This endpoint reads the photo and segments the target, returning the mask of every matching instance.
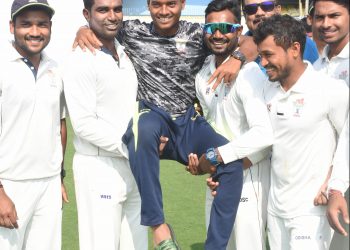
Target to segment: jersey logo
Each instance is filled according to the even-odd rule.
[[[304,102],[304,98],[299,98],[301,99],[296,99],[293,103],[295,110],[294,115],[292,116],[296,117],[300,117],[302,109],[303,109],[305,103]]]
[[[187,45],[186,47],[188,40],[184,39],[175,38],[174,40],[176,44],[177,51],[181,54],[185,54],[187,51]]]
[[[339,75],[339,79],[346,80],[349,74],[347,70],[342,71]]]
[[[271,112],[271,108],[272,104],[270,103],[268,104],[267,105],[267,109],[270,113]]]

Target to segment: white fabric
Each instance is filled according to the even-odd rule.
[[[128,157],[126,146],[122,142],[122,137],[133,114],[136,103],[137,85],[137,77],[133,65],[118,42],[114,41],[119,57],[119,66],[114,60],[112,56],[101,51],[97,51],[95,56],[88,51],[84,52],[77,48],[71,55],[67,62],[64,74],[65,96],[66,94],[67,104],[75,134],[74,145],[77,152],[88,155],[117,156]]]
[[[298,217],[285,219],[268,214],[268,233],[269,245],[271,250],[328,250],[329,248],[332,236],[332,231],[325,215],[315,216],[300,216]]]
[[[122,142],[122,137],[135,110],[137,89],[137,76],[130,60],[125,53],[122,46],[115,39],[115,45],[119,58],[119,62],[115,61],[111,55],[100,50],[94,55],[89,52],[84,52],[79,49],[72,54],[68,61],[64,76],[66,99],[75,135],[74,144],[76,151],[73,164],[79,223],[79,234],[80,250],[97,250],[101,249],[108,250],[143,250],[148,248],[147,227],[140,225],[141,202],[137,187],[127,159],[128,153],[125,146]]]
[[[64,117],[64,107],[63,86],[61,77],[58,69],[56,63],[43,53],[36,80],[31,70],[22,60],[23,57],[15,50],[10,42],[7,47],[1,49],[0,66],[1,64],[0,77],[0,179],[19,180],[39,179],[54,176],[60,173],[62,158],[62,150],[60,130],[60,119]]]
[[[211,125],[221,134],[230,140],[230,143],[220,147],[218,149],[225,164],[226,163],[254,154],[271,145],[273,137],[272,130],[267,111],[262,98],[262,90],[265,77],[255,62],[249,63],[244,66],[237,77],[236,81],[229,86],[222,84],[219,85],[215,92],[210,91],[213,83],[208,85],[207,82],[211,75],[215,70],[215,57],[211,56],[206,62],[196,77],[196,93],[203,109],[204,116]],[[267,151],[265,151],[258,157],[254,157],[254,164],[266,156]]]
[[[330,180],[329,179],[328,188],[331,189],[335,189],[340,191],[344,194],[349,187],[349,115],[341,133],[339,139],[336,151],[333,162],[333,168]]]
[[[271,182],[268,209],[270,214],[284,218],[291,218],[304,215],[320,215],[325,214],[325,206],[314,206],[313,201],[319,189],[325,180],[333,159],[337,138],[336,133],[340,133],[348,114],[348,106],[349,90],[344,81],[334,79],[314,70],[312,65],[308,63],[306,70],[291,89],[285,92],[278,82],[268,82],[264,91],[265,100],[268,108],[274,132],[274,143],[272,148],[271,171]]]
[[[324,49],[321,55],[317,61],[313,64],[315,69],[318,71],[322,72],[334,78],[339,79],[345,80],[348,85],[349,85],[349,41],[347,44],[338,55],[333,57],[330,59],[328,58],[329,46],[327,45]]]
[[[249,63],[243,67],[238,76],[236,81],[229,87],[221,84],[214,93],[210,91],[213,84],[208,85],[207,81],[215,70],[215,56],[210,56],[199,73],[196,78],[196,93],[202,107],[204,115],[208,122],[215,127],[215,129],[231,141],[228,145],[219,148],[220,153],[225,163],[240,158],[246,157],[248,153],[254,153],[254,160],[249,157],[255,164],[249,169],[244,171],[244,181],[240,205],[237,214],[234,227],[227,248],[231,250],[235,249],[254,250],[265,249],[265,235],[266,217],[267,199],[269,187],[270,167],[270,163],[269,159],[264,159],[269,151],[260,152],[258,151],[272,144],[272,130],[267,110],[262,98],[262,90],[265,78],[261,71],[256,63]],[[213,199],[208,188],[206,198],[206,224],[208,228],[209,223],[211,206]]]
[[[270,181],[270,159],[265,159],[254,165],[249,169],[244,171],[242,194],[236,217],[234,226],[226,249],[229,250],[253,250],[266,249],[266,230],[265,232],[267,217],[267,205]],[[206,228],[208,228],[210,217],[211,205],[213,201],[213,197],[209,188],[207,188],[206,195],[206,204],[205,208],[206,222]]]
[[[82,155],[78,153],[74,155],[73,168],[78,212],[79,234],[79,241],[80,249],[85,250],[97,250],[101,249],[106,250],[148,250],[147,227],[140,225],[140,220],[141,201],[138,190],[127,159],[123,158],[119,158]]]
[[[62,207],[61,184],[60,175],[52,177],[35,180],[24,180],[18,181],[2,180],[6,193],[11,199],[15,205],[18,217],[18,229],[8,229],[0,226],[0,250],[20,250],[24,249],[29,250],[61,250],[61,231]]]

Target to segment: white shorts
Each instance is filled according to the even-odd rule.
[[[268,195],[270,183],[270,160],[266,159],[259,162],[259,163],[244,171],[244,175],[243,186],[240,204],[239,205],[233,230],[232,232],[226,250],[266,250],[266,234],[267,204]],[[208,227],[210,216],[210,211],[213,198],[209,189],[207,189],[206,200],[206,226]]]
[[[301,216],[289,219],[285,219],[268,214],[268,236],[270,248],[272,250],[325,250],[329,249],[332,236],[332,231],[325,215],[319,216],[315,216],[311,215],[307,216]]]
[[[53,177],[36,180],[17,181],[1,180],[7,195],[13,202],[16,208],[18,219],[18,229],[8,229],[0,226],[0,250],[20,250],[24,249],[29,250],[61,250],[61,232],[62,210],[61,179],[59,175]]]
[[[76,153],[74,157],[73,164],[74,178],[77,202],[80,250],[147,250],[148,246],[148,234],[147,227],[140,225],[140,216],[141,202],[137,186],[130,168],[128,160],[124,158],[120,158],[93,156],[83,155]]]

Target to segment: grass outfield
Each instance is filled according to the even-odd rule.
[[[192,176],[183,169],[185,167],[173,161],[164,161],[161,161],[161,180],[163,192],[166,221],[172,225],[175,231],[179,243],[183,250],[200,250],[204,249],[205,231],[204,206],[205,196],[205,176]],[[72,143],[73,131],[68,121],[68,140],[66,152],[65,165],[67,173],[65,180],[65,184],[68,191],[70,203],[64,205],[63,214],[63,250],[79,250],[76,204],[74,192],[72,168],[72,160],[74,152],[74,148]],[[152,249],[151,238],[149,239],[149,249]]]

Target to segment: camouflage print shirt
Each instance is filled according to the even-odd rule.
[[[133,63],[137,73],[139,85],[138,86],[138,100],[142,99],[157,105],[173,115],[185,113],[191,104],[192,106],[195,96],[195,77],[201,68],[206,57],[207,53],[203,43],[203,30],[201,24],[195,24],[184,21],[180,21],[178,32],[173,37],[164,37],[156,33],[152,23],[142,23],[138,20],[124,21],[124,27],[118,36],[118,39],[122,44]]]

